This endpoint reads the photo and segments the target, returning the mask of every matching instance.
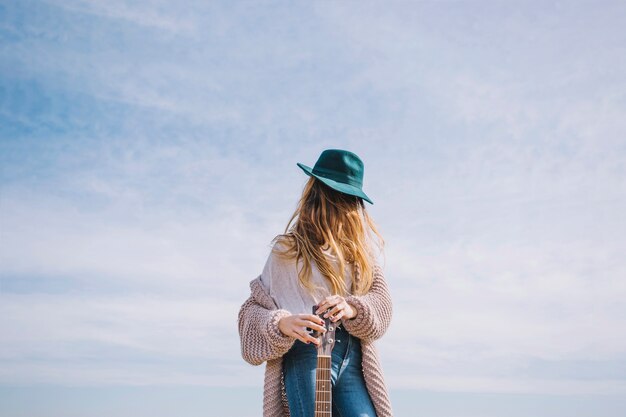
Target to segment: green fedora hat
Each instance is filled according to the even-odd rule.
[[[368,196],[362,191],[364,169],[364,165],[361,159],[355,154],[349,151],[336,149],[329,149],[323,151],[312,169],[307,166],[300,163],[296,163],[307,175],[315,177],[330,187],[340,192],[359,197],[372,204],[374,204]]]

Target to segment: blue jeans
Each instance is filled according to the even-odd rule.
[[[332,396],[332,417],[376,417],[374,406],[365,385],[362,368],[362,359],[361,344],[359,339],[349,334],[341,325],[336,328],[336,341],[332,351],[331,370]],[[317,349],[315,345],[306,343],[296,340],[293,346],[283,357],[283,370],[285,382],[285,386],[291,417],[314,417],[315,395],[315,382],[317,362]]]

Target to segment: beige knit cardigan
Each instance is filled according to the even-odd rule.
[[[282,369],[282,357],[291,347],[296,339],[285,335],[278,329],[278,322],[281,318],[291,314],[287,310],[279,309],[261,282],[259,276],[250,282],[251,295],[242,305],[238,314],[238,328],[243,359],[254,366],[266,362],[263,399],[263,417],[290,417]],[[374,341],[383,336],[389,326],[392,315],[392,302],[382,269],[379,265],[375,265],[373,285],[367,294],[359,296],[351,295],[346,297],[347,302],[356,307],[357,313],[355,318],[341,320],[344,327],[349,333],[361,340],[362,358],[362,366],[366,386],[374,405],[378,417],[393,417],[392,410],[377,350]]]

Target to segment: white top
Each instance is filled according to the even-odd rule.
[[[312,307],[331,294],[330,287],[326,279],[319,270],[315,262],[311,262],[311,279],[313,284],[322,288],[311,294],[300,283],[297,271],[301,268],[301,260],[297,269],[295,260],[284,259],[271,250],[261,276],[261,281],[279,308],[284,309],[293,314],[312,314]],[[347,290],[350,291],[352,280],[352,266],[347,263],[345,272]],[[330,262],[338,263],[335,255],[329,250],[323,250]],[[275,247],[282,250],[285,246],[276,242]]]

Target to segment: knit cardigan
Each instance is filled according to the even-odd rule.
[[[289,417],[290,413],[286,395],[282,367],[282,357],[291,347],[296,339],[290,336],[285,335],[279,330],[278,323],[281,318],[292,314],[287,310],[279,309],[258,276],[250,282],[251,295],[242,305],[238,314],[238,328],[240,339],[242,356],[245,361],[255,366],[266,362],[263,398],[263,417]],[[391,405],[376,347],[374,341],[383,336],[389,326],[392,315],[392,303],[383,271],[379,265],[375,265],[373,283],[368,293],[363,295],[349,295],[345,297],[347,302],[356,308],[357,314],[353,319],[341,319],[342,324],[349,333],[361,340],[363,374],[366,386],[371,398],[378,417],[393,417]]]

